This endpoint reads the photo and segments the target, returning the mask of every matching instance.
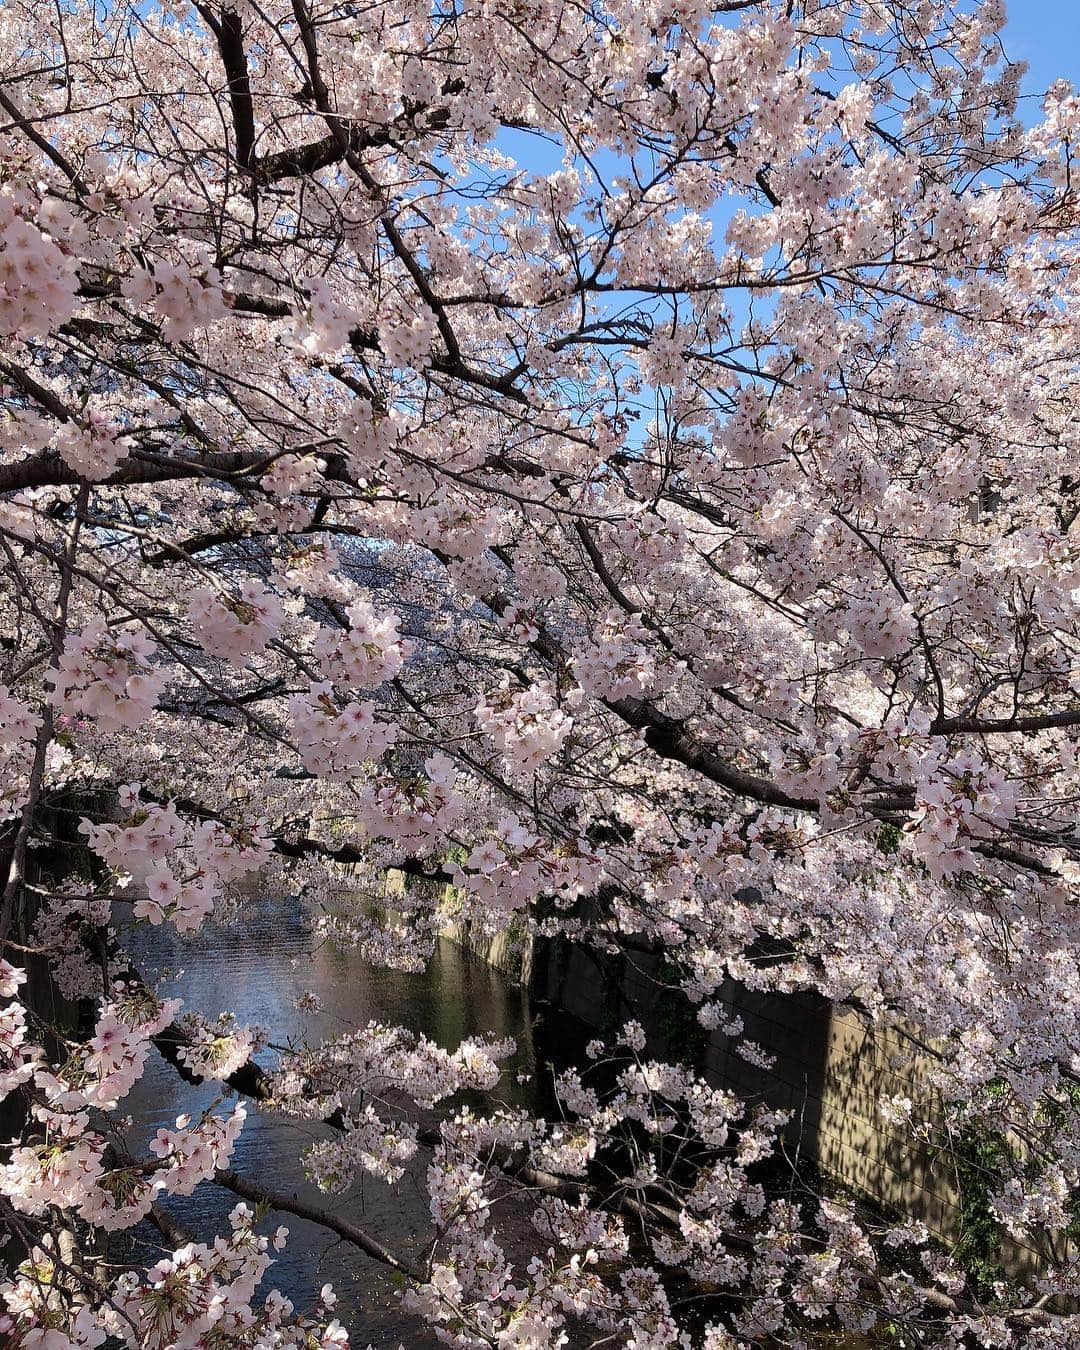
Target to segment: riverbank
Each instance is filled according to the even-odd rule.
[[[961,1139],[950,1157],[883,1116],[880,1102],[897,1096],[932,1102],[932,1112],[945,1114],[923,1083],[930,1060],[903,1026],[885,1026],[810,993],[775,994],[753,991],[729,978],[719,992],[727,1024],[741,1024],[741,1038],[703,1030],[662,955],[642,945],[611,957],[563,939],[536,938],[514,920],[499,934],[483,934],[458,915],[452,895],[447,895],[441,936],[523,986],[532,1001],[549,1005],[604,1035],[631,1018],[642,1023],[654,1053],[695,1065],[711,1083],[792,1113],[786,1143],[792,1159],[823,1174],[834,1186],[883,1213],[921,1221],[938,1241],[963,1253],[966,1263],[1014,1279],[1026,1278],[1065,1256],[1065,1239],[1060,1250],[1044,1250],[1013,1239],[991,1220],[988,1201],[994,1178],[985,1141]],[[742,1054],[742,1040],[752,1040],[773,1061],[766,1074]]]

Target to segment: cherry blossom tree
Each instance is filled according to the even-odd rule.
[[[451,1346],[801,1346],[837,1329],[910,1345],[1061,1348],[1077,1344],[1078,1267],[1067,1241],[1080,1167],[1077,921],[1080,680],[1078,97],[1064,82],[1021,106],[1022,70],[1002,53],[1002,0],[647,0],[225,1],[8,2],[0,13],[0,757],[0,1084],[17,1129],[0,1156],[0,1218],[15,1253],[0,1293],[0,1338],[19,1349],[346,1345],[329,1286],[298,1307],[272,1287],[279,1210],[311,1217],[402,1277],[405,1301]],[[633,1023],[560,1078],[558,1119],[460,1106],[462,1089],[495,1090],[510,1046],[492,1037],[450,1048],[377,1024],[255,1064],[266,1032],[196,1015],[131,965],[115,923],[242,925],[250,881],[305,891],[332,941],[369,958],[420,969],[432,950],[446,884],[477,929],[555,935],[608,952],[641,943],[663,952],[703,1028],[723,1026],[722,982],[820,993],[879,1027],[913,1026],[929,1057],[921,1098],[886,1107],[946,1153],[965,1127],[993,1131],[1005,1161],[988,1203],[1003,1232],[1054,1239],[1059,1260],[987,1290],[918,1225],[870,1218],[828,1193],[774,1194],[760,1178],[786,1120],[654,1054]],[[361,1227],[229,1170],[232,1146],[253,1109],[329,1123],[303,1164],[327,1192],[418,1166],[427,1179],[434,1239],[419,1263]],[[155,1052],[189,1081],[220,1080],[219,1107],[179,1120],[138,1157],[124,1143],[122,1102]],[[230,1230],[204,1242],[178,1226],[169,1198],[224,1186],[239,1199]],[[151,1219],[162,1234],[158,1263],[120,1272],[101,1258],[105,1234]],[[414,877],[395,920],[348,869]],[[52,1025],[34,988],[42,969],[82,1018]],[[522,1260],[499,1228],[504,1212],[531,1214],[536,1242]],[[75,810],[79,867],[56,869],[57,819]]]

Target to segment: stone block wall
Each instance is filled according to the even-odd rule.
[[[562,939],[534,939],[513,925],[494,935],[478,932],[459,916],[454,893],[446,888],[442,935],[529,988],[529,992],[606,1036],[632,1017],[643,1024],[651,1044],[670,1057],[694,1060],[713,1083],[793,1114],[784,1141],[790,1157],[809,1163],[874,1204],[925,1223],[933,1234],[949,1244],[963,1237],[965,1220],[960,1181],[950,1158],[928,1145],[920,1145],[903,1125],[891,1125],[879,1110],[882,1097],[903,1096],[926,1100],[920,1079],[929,1061],[902,1028],[883,1027],[811,993],[779,994],[754,991],[730,979],[719,992],[728,1020],[740,1019],[743,1034],[774,1059],[767,1071],[741,1057],[735,1040],[718,1031],[706,1034],[698,1026],[683,996],[671,987],[661,955],[642,949],[614,959]],[[1018,1276],[1065,1255],[1024,1245],[1005,1237],[997,1257],[1004,1270]]]
[[[755,992],[729,979],[719,993],[728,1016],[742,1021],[743,1033],[775,1060],[766,1071],[739,1055],[735,1040],[718,1031],[696,1037],[690,1046],[686,1019],[671,1015],[673,1003],[682,997],[664,978],[662,958],[651,952],[635,952],[611,962],[572,944],[558,941],[539,943],[531,959],[533,996],[547,999],[601,1032],[611,1032],[631,1016],[643,1024],[651,1043],[673,1057],[694,1058],[713,1083],[793,1113],[784,1143],[791,1157],[812,1163],[832,1178],[878,1205],[925,1223],[932,1233],[949,1244],[962,1238],[965,1223],[960,1181],[949,1158],[928,1145],[919,1145],[903,1125],[889,1125],[879,1109],[881,1098],[900,1095],[925,1100],[919,1080],[928,1062],[902,1030],[878,1026],[811,993],[781,994]],[[1005,1238],[997,1256],[1005,1270],[1017,1276],[1063,1254],[1039,1250]]]

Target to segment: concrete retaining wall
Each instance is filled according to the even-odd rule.
[[[934,1100],[920,1081],[929,1062],[901,1029],[878,1026],[852,1012],[839,1010],[818,995],[758,993],[729,979],[719,993],[729,1020],[740,1018],[744,1035],[775,1059],[766,1070],[742,1058],[733,1039],[718,1031],[706,1034],[697,1028],[685,999],[666,979],[663,957],[647,951],[632,952],[617,960],[602,959],[580,947],[559,941],[542,943],[533,951],[531,992],[556,1004],[600,1031],[609,1033],[631,1016],[643,1024],[652,1046],[671,1057],[695,1061],[712,1083],[793,1113],[786,1140],[788,1151],[879,1206],[925,1223],[933,1234],[949,1244],[963,1237],[965,1219],[958,1176],[950,1156],[916,1141],[903,1125],[890,1126],[879,1109],[881,1098],[902,1095],[921,1103]],[[1015,1278],[1064,1255],[1015,1242],[1004,1234],[996,1259]]]
[[[729,979],[719,992],[728,1020],[740,1019],[744,1035],[774,1059],[766,1070],[743,1059],[734,1038],[701,1030],[685,997],[673,987],[661,954],[639,949],[614,959],[563,939],[536,939],[514,923],[494,936],[477,931],[464,919],[449,887],[441,900],[446,918],[441,934],[528,988],[532,998],[544,1000],[603,1034],[610,1034],[631,1017],[641,1022],[656,1053],[695,1063],[712,1083],[793,1113],[785,1143],[791,1157],[813,1164],[836,1181],[880,1206],[925,1223],[933,1234],[949,1244],[963,1237],[965,1220],[960,1181],[949,1155],[917,1142],[903,1126],[890,1126],[879,1109],[882,1097],[905,1096],[924,1104],[929,1092],[920,1081],[929,1062],[901,1028],[882,1027],[810,993],[784,995],[755,992]],[[1064,1254],[1029,1247],[1004,1237],[995,1256],[1005,1271],[1018,1277]]]

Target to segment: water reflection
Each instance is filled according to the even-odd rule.
[[[536,1090],[536,1045],[525,991],[451,944],[441,942],[426,972],[414,975],[381,970],[315,941],[309,914],[295,898],[246,901],[241,920],[229,926],[208,924],[190,939],[180,938],[171,927],[135,927],[124,938],[137,966],[148,977],[172,973],[162,990],[184,997],[186,1008],[212,1016],[228,1008],[241,1023],[265,1025],[276,1042],[330,1037],[374,1019],[404,1025],[452,1048],[465,1036],[484,1032],[513,1037],[519,1046],[499,1093],[501,1100],[530,1105]],[[332,1281],[340,1297],[337,1311],[358,1345],[422,1347],[437,1344],[432,1336],[399,1309],[390,1274],[323,1229],[290,1215],[281,1215],[291,1237],[266,1278],[304,1309],[323,1282]],[[240,1136],[231,1166],[245,1176],[320,1204],[368,1228],[392,1247],[418,1248],[425,1238],[427,1211],[420,1184],[425,1159],[394,1188],[367,1178],[343,1197],[325,1197],[305,1181],[295,1161],[304,1146],[322,1132],[318,1125],[290,1122],[252,1110]],[[187,1085],[155,1052],[126,1107],[133,1119],[131,1145],[142,1152],[158,1127],[173,1125],[177,1114],[209,1106],[220,1093],[220,1085]],[[202,1239],[224,1229],[236,1196],[205,1184],[189,1197],[169,1198],[168,1209],[189,1232]],[[298,1013],[294,1000],[305,990],[316,994],[323,1008],[317,1015]],[[146,1230],[135,1241],[161,1246],[155,1230]]]

